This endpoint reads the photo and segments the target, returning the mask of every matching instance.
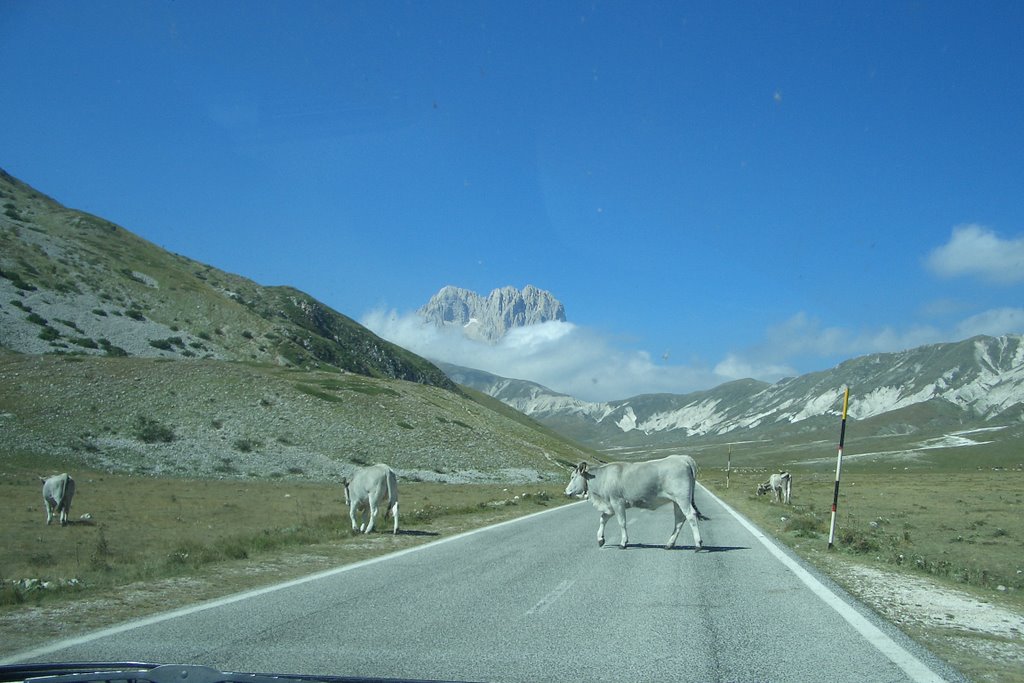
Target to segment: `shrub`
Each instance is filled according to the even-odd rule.
[[[56,329],[48,325],[45,325],[38,335],[39,338],[48,341],[53,341],[59,339],[61,335]]]
[[[70,342],[74,344],[85,348],[98,349],[99,347],[96,341],[90,338],[84,337],[74,337],[69,339]]]
[[[257,449],[261,446],[261,442],[258,440],[246,438],[236,439],[233,446],[238,450],[244,453],[247,453]]]
[[[156,420],[142,415],[137,416],[134,434],[137,438],[145,443],[170,443],[176,438],[174,433],[173,428],[162,424]]]

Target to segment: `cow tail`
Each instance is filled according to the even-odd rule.
[[[388,500],[388,507],[385,516],[385,520],[390,515],[394,515],[396,511],[398,502],[397,481],[397,476],[393,470],[389,470],[386,477],[386,481]]]
[[[705,515],[697,508],[695,503],[693,503],[693,508],[696,514],[698,520],[710,520],[710,518]]]
[[[696,514],[697,520],[710,520],[710,518],[703,514],[697,507],[692,494],[692,490],[695,486],[697,471],[696,462],[691,460],[691,466],[690,471],[691,475],[691,505]]]

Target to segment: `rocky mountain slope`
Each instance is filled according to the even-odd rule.
[[[493,290],[486,298],[472,291],[452,286],[445,286],[417,312],[423,319],[439,327],[459,326],[468,337],[489,342],[498,341],[509,329],[550,321],[566,321],[564,306],[551,294],[528,284],[522,291],[510,286]]]
[[[833,429],[841,409],[843,387],[851,387],[849,418],[870,424],[880,433],[912,433],[923,429],[1024,421],[1024,336],[1007,335],[998,337],[978,337],[959,342],[930,345],[896,353],[877,354],[851,359],[829,370],[786,379],[773,384],[744,380],[725,384],[710,390],[683,395],[646,395],[605,403],[586,402],[548,390],[537,384],[498,377],[483,372],[443,365],[443,369],[456,381],[486,393],[584,443],[603,446],[666,443],[716,437],[742,438],[812,432],[820,428]]]
[[[449,379],[429,362],[374,335],[359,324],[300,291],[287,287],[263,287],[252,281],[166,251],[113,223],[63,206],[0,170],[0,346],[23,353],[73,352],[79,354],[258,361],[293,367],[316,368],[331,367],[359,374],[407,380],[456,389]]]
[[[168,252],[105,220],[67,208],[0,170],[0,459],[29,458],[43,468],[73,469],[79,463],[107,470],[178,476],[333,478],[361,463],[388,461],[404,478],[519,481],[562,476],[564,466],[589,455],[585,450],[489,397],[457,386],[432,363],[384,340],[303,292],[287,287],[269,287]]]

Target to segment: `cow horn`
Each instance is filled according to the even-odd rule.
[[[577,471],[581,473],[585,473],[587,470],[588,466],[586,461],[581,461],[577,467]]]

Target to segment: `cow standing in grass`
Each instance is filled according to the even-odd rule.
[[[770,476],[769,480],[759,485],[757,489],[757,495],[763,495],[771,490],[773,497],[773,502],[782,502],[790,505],[791,499],[792,475],[788,472],[783,471]]]
[[[565,493],[570,496],[587,496],[600,513],[600,519],[597,537],[598,545],[602,547],[605,541],[604,532],[607,520],[614,514],[619,524],[621,533],[620,547],[625,550],[627,543],[625,509],[629,507],[653,509],[667,502],[672,502],[676,524],[665,546],[669,549],[673,547],[684,522],[689,521],[696,551],[703,547],[697,523],[698,519],[708,519],[695,507],[694,494],[697,465],[689,455],[672,455],[661,459],[632,463],[612,463],[591,467],[584,461],[574,468]]]
[[[46,478],[40,477],[43,482],[43,488],[42,493],[47,515],[46,524],[50,525],[55,514],[59,515],[60,526],[65,526],[68,522],[68,516],[75,491],[75,482],[66,472]]]
[[[385,521],[390,513],[393,517],[393,533],[398,534],[398,498],[397,475],[388,465],[380,463],[357,470],[350,480],[342,478],[353,531],[369,533],[373,530],[380,504],[387,498],[387,505],[384,516]],[[362,513],[362,523],[357,523],[357,516]]]

